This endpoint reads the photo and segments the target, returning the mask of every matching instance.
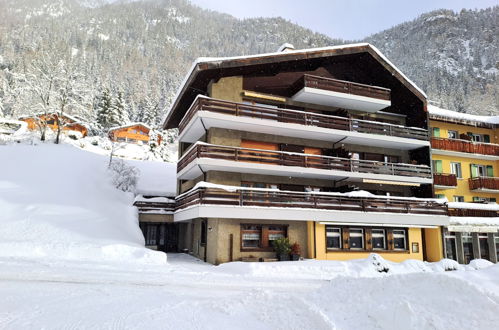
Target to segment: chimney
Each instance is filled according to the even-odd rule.
[[[287,52],[295,50],[295,48],[292,44],[288,43],[285,43],[283,44],[279,47],[278,52]]]

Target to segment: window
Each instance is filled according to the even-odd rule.
[[[55,125],[55,120],[52,119],[45,122],[47,123],[45,124],[50,125]]]
[[[499,259],[499,234],[495,234],[494,239],[496,251],[498,261]]]
[[[260,245],[261,239],[261,226],[255,225],[242,225],[241,232],[241,236],[242,248],[259,248],[261,244]]]
[[[353,250],[360,250],[364,249],[364,231],[363,229],[355,228],[350,228],[349,231],[349,241],[350,249]]]
[[[206,245],[207,241],[207,221],[205,220],[204,219],[201,223],[201,234],[200,241],[201,245]]]
[[[472,238],[471,233],[464,233],[463,231],[462,236],[463,251],[464,257],[464,263],[467,264],[472,260],[474,259],[473,248]]]
[[[433,169],[435,173],[443,173],[443,167],[442,160],[434,160],[432,161],[433,167]]]
[[[283,238],[286,236],[286,232],[285,227],[281,226],[269,226],[268,229],[268,234],[269,246],[272,246],[273,241],[277,239]]]
[[[445,197],[445,195],[443,194],[435,194],[435,198],[440,199],[446,198]]]
[[[450,165],[451,169],[451,173],[455,175],[456,175],[457,178],[462,178],[462,176],[461,163],[457,162],[451,162]]]
[[[464,196],[453,196],[453,201],[456,202],[464,202]]]
[[[393,242],[394,250],[405,250],[407,249],[406,238],[406,231],[404,230],[393,230]]]
[[[435,137],[440,137],[440,128],[437,127],[433,127],[432,132],[432,136]]]
[[[480,256],[481,259],[485,259],[490,261],[490,257],[488,243],[488,234],[486,233],[482,233],[478,235],[479,240]]]
[[[341,228],[326,226],[326,247],[329,249],[341,249],[342,247],[342,232]]]
[[[493,177],[494,175],[493,166],[489,165],[486,166],[484,165],[471,164],[470,167],[471,173],[471,177]]]
[[[445,257],[449,259],[456,260],[457,262],[457,258],[456,237],[454,232],[447,232],[445,235]]]
[[[267,251],[268,250],[272,250],[272,242],[277,239],[287,237],[287,227],[283,225],[265,225],[243,224],[241,227],[241,247],[243,251],[245,249],[256,250],[254,249]]]
[[[474,134],[472,133],[471,135],[472,141],[477,142],[483,142],[484,138],[483,140],[483,135],[479,134]]]
[[[373,250],[385,250],[386,248],[386,243],[385,230],[383,229],[372,229],[372,246]]]
[[[448,138],[451,139],[458,139],[459,135],[457,131],[449,130],[448,131]]]

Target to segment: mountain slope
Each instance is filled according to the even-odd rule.
[[[260,18],[240,20],[228,15],[201,9],[184,0],[166,0],[106,2],[83,0],[0,0],[0,99],[0,115],[15,116],[48,108],[57,108],[56,97],[50,105],[41,104],[38,93],[44,86],[32,86],[39,80],[40,65],[51,68],[62,63],[76,72],[81,82],[78,93],[82,95],[79,113],[90,122],[94,121],[99,95],[104,88],[110,88],[115,95],[120,91],[124,92],[126,108],[132,120],[144,120],[143,114],[151,109],[156,113],[156,122],[169,104],[185,73],[195,58],[201,56],[225,56],[274,52],[283,42],[290,42],[297,48],[317,47],[345,43],[311,31],[280,18]],[[429,94],[432,100],[443,101],[438,105],[461,111],[488,113],[497,110],[498,99],[497,82],[497,21],[499,6],[489,10],[460,12],[438,11],[424,15],[415,20],[376,34],[366,39],[382,50],[403,71]]]

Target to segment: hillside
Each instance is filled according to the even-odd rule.
[[[15,117],[26,113],[60,108],[58,91],[70,88],[72,97],[68,110],[91,123],[96,122],[96,112],[104,90],[108,87],[115,99],[122,93],[127,114],[120,121],[134,120],[157,124],[193,60],[200,56],[224,56],[250,54],[275,51],[283,42],[291,42],[297,49],[346,43],[311,31],[280,18],[260,18],[240,20],[228,15],[202,9],[182,0],[119,1],[110,3],[84,0],[0,0],[0,102],[0,115]],[[498,21],[499,6],[488,10],[460,12],[436,11],[367,38],[383,52],[442,107],[475,113],[490,114],[498,109],[497,73]],[[48,90],[48,85],[65,87]],[[48,94],[52,95],[49,102],[45,102]],[[94,127],[93,132],[98,134],[98,127]]]
[[[59,260],[120,263],[124,262],[162,264],[166,262],[165,254],[144,248],[144,238],[138,226],[137,211],[132,205],[134,195],[117,190],[112,185],[107,167],[108,157],[81,150],[69,145],[41,144],[37,145],[13,144],[0,147],[2,156],[0,167],[0,258],[11,258],[47,260]]]

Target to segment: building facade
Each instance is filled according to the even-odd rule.
[[[179,128],[179,158],[177,170],[178,190],[174,220],[179,226],[179,247],[206,261],[216,264],[248,258],[264,260],[274,258],[272,241],[283,236],[301,246],[301,256],[320,259],[342,260],[366,257],[371,252],[378,253],[388,260],[401,261],[408,259],[439,260],[443,257],[442,229],[449,225],[446,204],[433,198],[429,127],[426,95],[409,80],[374,47],[368,44],[351,45],[232,58],[213,59],[195,62],[165,119],[164,128]]]
[[[477,116],[462,114],[430,106],[430,124],[434,178],[435,197],[449,199],[450,226],[444,229],[444,248],[446,257],[464,263],[476,258],[486,259],[494,262],[498,262],[499,250],[499,218],[497,201],[499,197],[499,117]]]

